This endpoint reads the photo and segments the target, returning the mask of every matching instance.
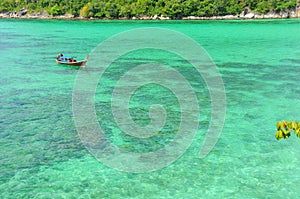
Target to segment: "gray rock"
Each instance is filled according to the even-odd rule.
[[[23,16],[27,14],[28,10],[23,8],[23,9],[20,10],[19,13],[20,16]]]
[[[255,16],[255,14],[253,13],[248,13],[243,17],[246,19],[253,19]]]

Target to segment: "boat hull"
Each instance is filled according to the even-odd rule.
[[[78,61],[74,62],[64,62],[57,60],[56,59],[57,64],[60,64],[72,66],[85,66],[85,65],[87,61],[87,60]]]

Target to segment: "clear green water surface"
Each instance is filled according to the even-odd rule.
[[[290,139],[278,142],[274,137],[276,121],[287,119],[300,120],[300,108],[300,20],[222,21],[96,21],[22,20],[0,19],[0,26],[0,153],[0,198],[297,198],[300,194],[300,140],[293,135]],[[200,127],[192,144],[183,156],[166,168],[154,172],[137,174],[121,172],[108,167],[95,159],[82,144],[77,134],[72,116],[72,94],[74,82],[79,69],[57,65],[53,58],[60,52],[77,55],[78,59],[83,58],[102,41],[122,31],[143,27],[160,27],[178,31],[192,38],[205,48],[218,67],[224,81],[227,98],[227,111],[224,129],[216,146],[206,158],[198,159],[198,153],[209,124],[210,112],[209,95],[204,82],[198,77],[193,77],[193,72],[181,71],[197,89],[200,108]],[[178,105],[174,99],[167,97],[163,103],[171,115],[161,135],[147,141],[138,141],[123,135],[111,121],[111,113],[105,112],[111,88],[124,68],[121,64],[134,62],[129,56],[117,63],[107,73],[101,88],[97,88],[96,107],[103,115],[97,115],[100,124],[105,126],[106,134],[115,144],[127,150],[143,152],[160,149],[173,137],[178,124]],[[171,94],[167,89],[151,87],[140,89],[132,99],[132,107],[143,107],[139,109],[132,109],[131,113],[138,124],[142,125],[148,121],[147,111],[151,103],[163,101],[160,92]],[[148,59],[164,59],[164,53],[148,51]],[[150,99],[144,96],[148,92],[154,97]]]

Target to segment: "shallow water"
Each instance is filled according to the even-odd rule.
[[[300,141],[294,134],[287,140],[277,141],[274,136],[276,121],[284,119],[300,119],[299,86],[300,62],[300,20],[214,21],[96,21],[22,20],[0,19],[0,69],[1,73],[0,124],[0,194],[2,198],[135,198],[297,198],[300,193],[298,186],[300,179]],[[77,55],[79,59],[83,58],[95,48],[102,41],[120,32],[142,27],[155,27],[171,29],[183,33],[198,42],[208,53],[216,64],[223,78],[227,101],[225,125],[217,144],[205,159],[199,159],[198,154],[208,127],[210,115],[210,98],[204,81],[193,73],[191,68],[183,69],[177,68],[191,83],[197,92],[200,109],[200,125],[192,144],[179,159],[169,166],[157,171],[137,174],[118,171],[109,167],[98,161],[81,143],[74,124],[72,108],[72,95],[74,83],[79,69],[57,65],[53,58],[60,52]],[[179,108],[176,98],[168,98],[173,94],[164,88],[151,85],[137,91],[131,102],[131,113],[136,123],[143,125],[149,122],[148,110],[151,104],[161,102],[169,113],[169,117],[161,133],[152,138],[144,140],[137,140],[123,134],[114,123],[108,104],[113,87],[124,71],[139,61],[163,60],[163,63],[176,65],[178,60],[166,53],[149,50],[134,61],[130,54],[122,58],[105,73],[97,89],[96,103],[97,117],[107,136],[118,146],[130,151],[147,152],[159,149],[172,140],[178,127]],[[150,93],[153,98],[149,98],[144,93]]]

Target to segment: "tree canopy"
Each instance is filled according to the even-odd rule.
[[[300,137],[300,122],[296,121],[290,121],[288,122],[284,120],[283,121],[277,122],[276,126],[277,130],[277,132],[275,134],[276,139],[279,140],[283,138],[286,139],[290,137],[292,131],[298,136],[296,137]]]
[[[213,16],[220,16],[232,14],[233,15],[241,13],[244,9],[246,7],[256,12],[265,13],[272,11],[278,12],[279,11],[296,7],[296,0],[0,0],[0,12],[11,12],[24,8],[33,13],[44,10],[51,15],[62,15],[67,13],[72,14],[75,16],[89,17],[104,18],[119,18],[123,17],[128,18],[133,17],[161,15],[175,19],[179,19],[188,16],[204,16],[208,17]]]

